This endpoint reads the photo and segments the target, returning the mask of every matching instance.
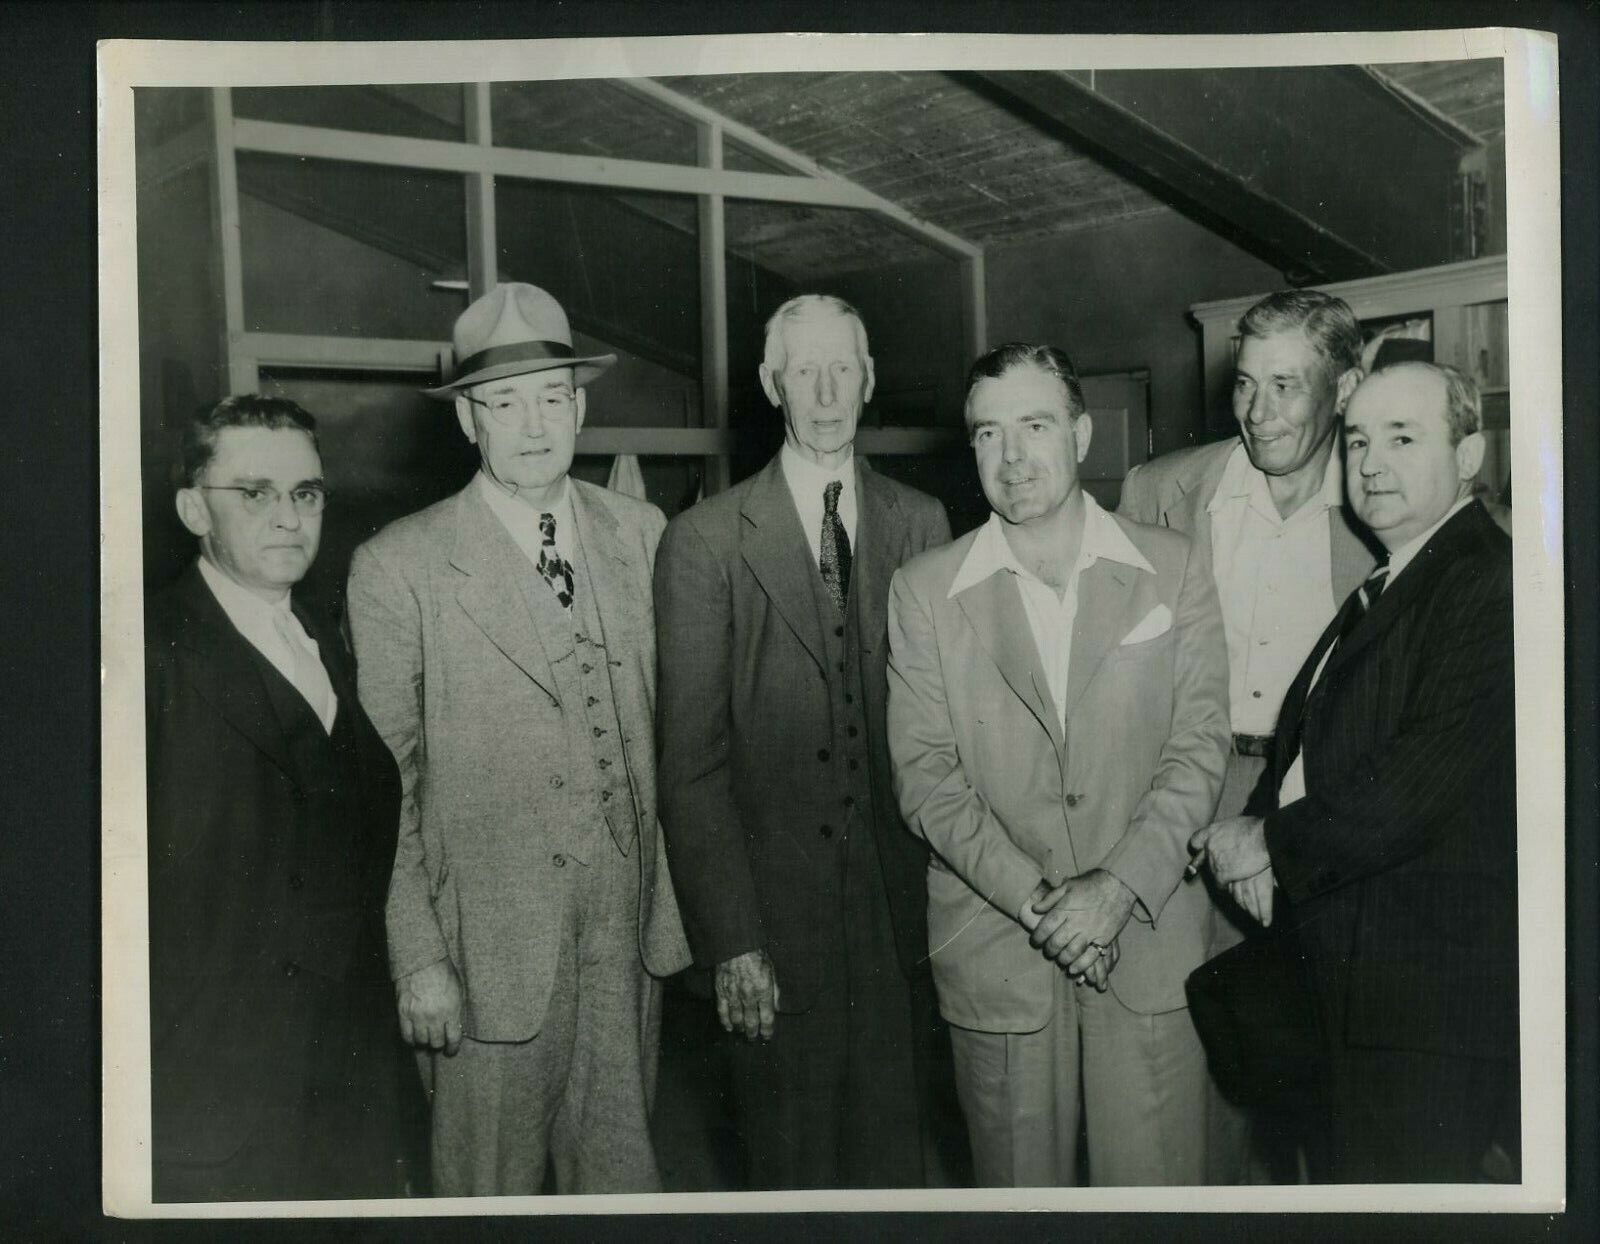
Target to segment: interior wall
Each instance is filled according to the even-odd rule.
[[[1200,334],[1186,313],[1192,303],[1274,290],[1285,284],[1279,271],[1174,211],[1165,211],[1079,232],[989,249],[986,260],[989,339],[993,343],[1017,340],[1053,343],[1065,349],[1081,372],[1149,370],[1153,449],[1158,454],[1206,440]]]

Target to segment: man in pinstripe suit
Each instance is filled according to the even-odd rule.
[[[1277,916],[1286,943],[1304,962],[1326,1053],[1327,1119],[1315,1175],[1338,1182],[1474,1180],[1493,1141],[1514,1153],[1517,1020],[1511,542],[1469,492],[1483,455],[1477,389],[1452,368],[1407,362],[1378,372],[1356,389],[1344,416],[1347,488],[1353,508],[1388,552],[1323,634],[1286,695],[1272,760],[1242,816],[1217,822],[1191,840],[1215,876],[1264,925]]]

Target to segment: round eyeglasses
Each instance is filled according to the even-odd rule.
[[[324,511],[329,493],[324,487],[304,485],[294,488],[285,494],[271,484],[262,485],[198,486],[205,491],[228,491],[238,493],[245,513],[259,515],[275,510],[286,494],[295,512],[302,517],[316,516]]]
[[[492,420],[503,427],[515,427],[523,424],[531,410],[537,410],[542,421],[569,416],[575,406],[575,393],[562,387],[543,390],[531,403],[517,392],[494,393],[485,401],[464,392],[460,395],[473,405],[481,407]]]

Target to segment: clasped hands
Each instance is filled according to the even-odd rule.
[[[1225,886],[1233,899],[1264,927],[1272,924],[1274,877],[1265,838],[1263,817],[1237,816],[1216,822],[1197,832],[1188,842],[1192,858],[1187,871],[1192,877],[1203,864],[1218,883]]]
[[[1136,896],[1122,881],[1104,869],[1093,869],[1052,888],[1042,880],[1021,910],[1018,918],[1029,933],[1031,943],[1081,984],[1089,983],[1102,993],[1121,954],[1116,939],[1132,911]]]

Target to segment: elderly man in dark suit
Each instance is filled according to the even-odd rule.
[[[458,494],[390,525],[355,552],[347,607],[360,665],[360,696],[399,763],[405,793],[387,914],[391,965],[403,1034],[423,1051],[431,1086],[434,1190],[451,1195],[537,1194],[550,1164],[559,1192],[650,1192],[661,1182],[649,1132],[658,1058],[661,978],[686,967],[689,958],[663,858],[656,815],[652,721],[656,660],[649,577],[664,517],[648,503],[572,479],[568,474],[586,409],[586,384],[616,361],[614,355],[578,356],[563,308],[545,290],[517,283],[500,285],[465,309],[454,330],[456,376],[429,395],[451,402],[462,431],[479,451],[480,471]]]
[[[732,1053],[735,1102],[755,1187],[921,1186],[924,1182],[925,1070],[940,1038],[926,966],[925,849],[902,825],[895,805],[885,738],[887,593],[893,572],[913,555],[949,539],[947,519],[937,501],[882,477],[852,454],[857,422],[875,382],[865,331],[855,310],[836,298],[808,294],[784,304],[769,320],[760,383],[785,420],[785,444],[764,471],[673,519],[663,540],[655,578],[661,666],[660,727],[662,809],[673,873],[695,961],[712,970],[719,1018],[739,1038]]]
[[[1484,452],[1476,386],[1450,368],[1407,362],[1378,372],[1354,391],[1343,422],[1350,503],[1387,552],[1323,632],[1288,690],[1271,761],[1243,816],[1220,820],[1192,839],[1210,869],[1262,923],[1274,923],[1305,966],[1320,1032],[1329,1112],[1324,1143],[1310,1146],[1317,1176],[1339,1182],[1472,1180],[1493,1140],[1514,1152],[1517,1020],[1512,584],[1509,540],[1470,492]]]
[[[172,587],[152,597],[147,614],[147,731],[154,1200],[180,1201],[394,1196],[422,1171],[405,1167],[421,1122],[420,1088],[394,1026],[384,954],[382,907],[394,853],[400,783],[392,758],[363,712],[339,632],[295,603],[291,593],[316,556],[326,495],[313,418],[290,400],[235,396],[198,418],[186,429],[177,510],[200,544],[200,558]]]

